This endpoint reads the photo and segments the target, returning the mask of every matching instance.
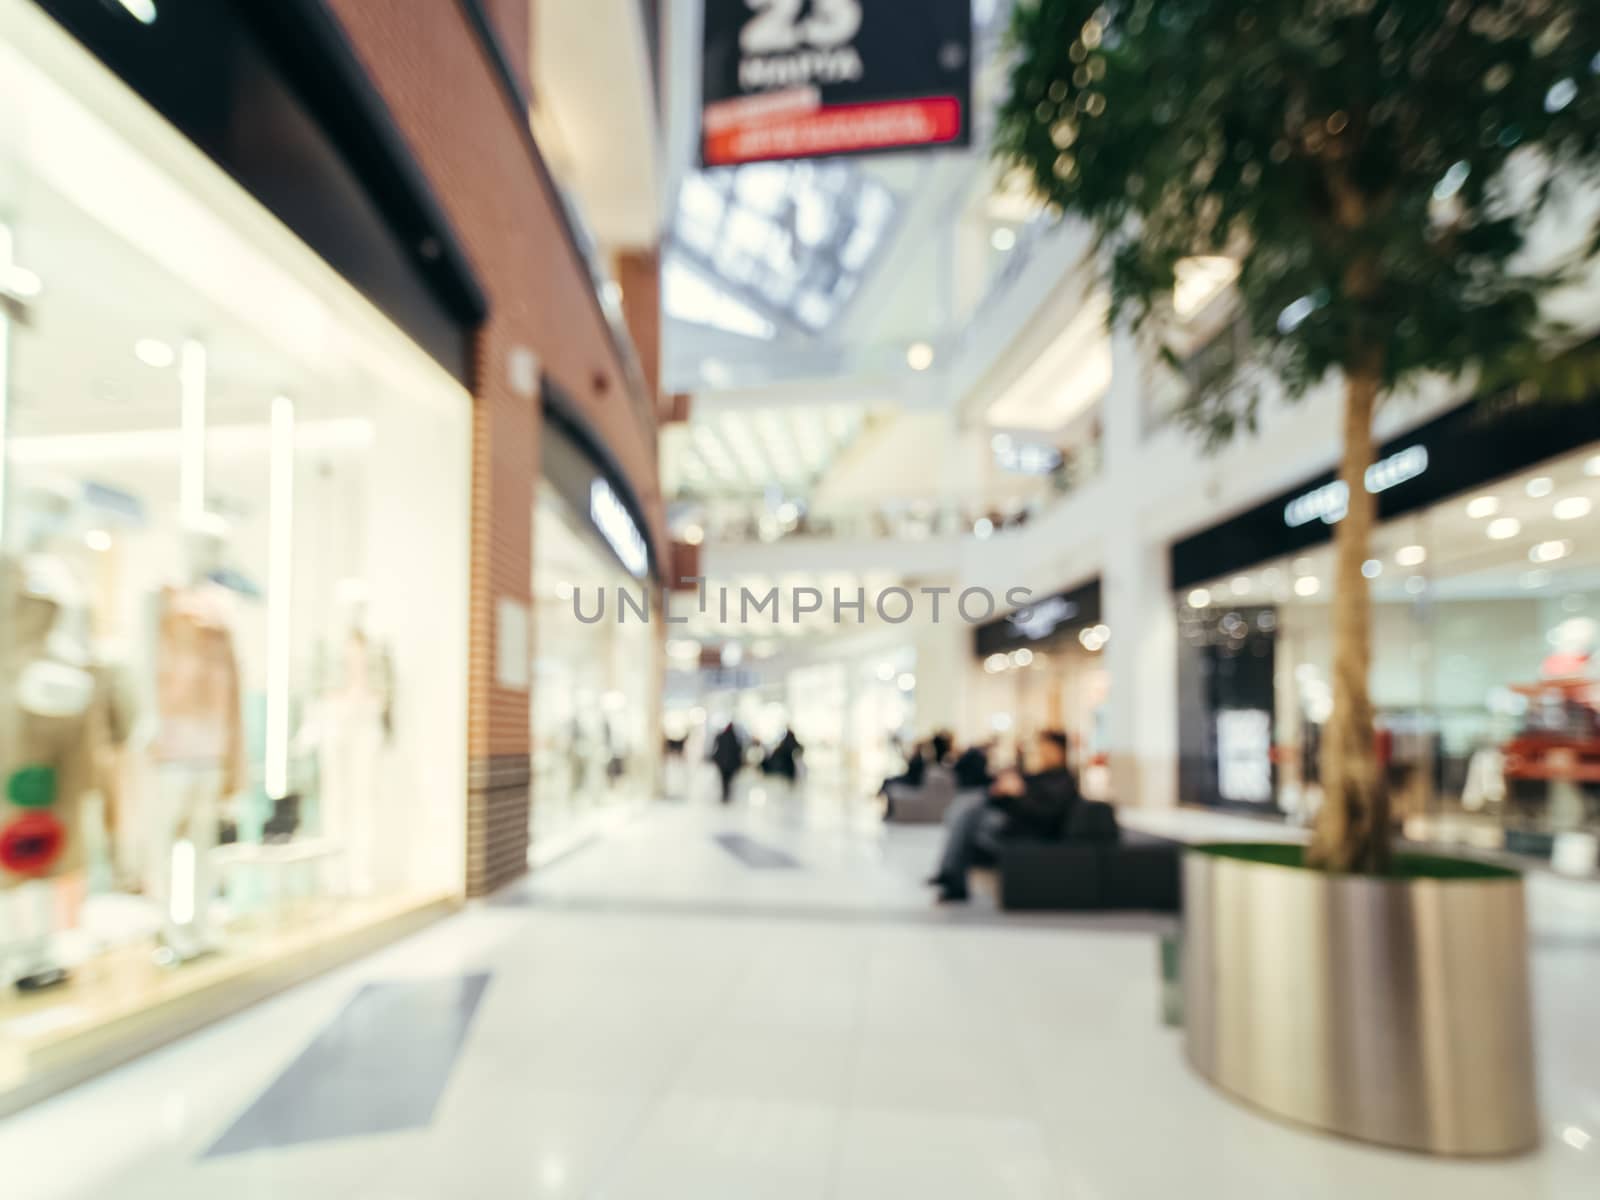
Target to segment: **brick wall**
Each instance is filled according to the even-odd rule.
[[[643,419],[655,397],[633,396],[581,261],[571,247],[555,196],[524,138],[525,116],[514,111],[464,13],[453,0],[329,0],[353,45],[389,106],[454,226],[490,299],[491,316],[478,338],[474,387],[471,620],[468,732],[468,894],[479,895],[500,886],[525,870],[529,819],[529,695],[495,684],[495,618],[500,599],[530,604],[533,509],[540,427],[537,399],[515,393],[508,367],[512,351],[525,346],[568,393],[635,485],[657,546],[665,546],[652,421]],[[504,27],[526,29],[526,0],[494,0],[493,19]]]

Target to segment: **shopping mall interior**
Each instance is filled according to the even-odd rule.
[[[1586,1],[1409,4],[1110,0],[0,0],[0,1196],[17,1200],[171,1197],[980,1198],[1333,1197],[1579,1200],[1600,1187],[1600,235],[1600,21]]]

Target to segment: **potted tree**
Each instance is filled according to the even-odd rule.
[[[1053,209],[1094,229],[1111,290],[1111,318],[1157,334],[1182,266],[1203,255],[1232,258],[1249,351],[1189,394],[1179,415],[1213,446],[1253,427],[1265,389],[1300,397],[1325,381],[1342,380],[1344,517],[1335,524],[1333,704],[1320,760],[1324,796],[1308,848],[1212,847],[1185,856],[1187,1044],[1191,1060],[1211,1080],[1270,1112],[1360,1138],[1450,1154],[1515,1153],[1536,1141],[1522,885],[1516,874],[1468,863],[1393,853],[1368,684],[1372,647],[1366,560],[1377,506],[1366,485],[1377,406],[1423,376],[1535,379],[1562,332],[1543,318],[1542,300],[1589,264],[1599,244],[1591,227],[1567,255],[1542,255],[1530,242],[1546,215],[1579,223],[1600,162],[1600,6],[1589,0],[1276,0],[1019,0],[1012,24],[1011,91],[1000,112],[995,149]]]

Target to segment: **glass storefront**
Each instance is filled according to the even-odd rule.
[[[618,593],[625,592],[643,604],[644,584],[624,570],[584,515],[577,512],[548,480],[540,485],[534,519],[534,656],[531,709],[533,854],[537,862],[593,827],[593,823],[650,798],[658,782],[661,736],[654,710],[654,680],[659,670],[661,628],[651,600],[651,623],[638,619],[633,608],[618,614]],[[601,595],[606,606],[600,621],[580,621],[574,606],[575,597],[585,617],[593,617]],[[559,436],[547,428],[547,440]]]
[[[462,762],[465,700],[471,400],[462,388],[213,165],[55,27],[6,4],[0,34],[0,348],[0,696],[0,1090],[26,1082],[35,1053],[148,1005],[461,892],[463,864]]]
[[[1600,443],[1595,442],[1380,525],[1366,567],[1374,601],[1372,693],[1379,725],[1379,750],[1396,815],[1412,837],[1549,856],[1564,833],[1562,852],[1596,863],[1594,834],[1600,833],[1600,546]],[[1323,544],[1204,582],[1179,597],[1180,629],[1187,646],[1181,691],[1185,730],[1184,799],[1190,802],[1240,804],[1307,818],[1320,802],[1318,738],[1331,709],[1331,546]]]
[[[994,762],[1013,762],[1018,748],[1026,749],[1041,730],[1058,729],[1068,734],[1070,759],[1086,795],[1107,800],[1110,792],[1105,729],[1109,676],[1102,656],[1113,632],[1100,619],[1099,583],[1093,582],[1076,589],[1040,599],[1029,608],[979,629],[977,640],[981,670],[974,683],[976,734],[995,744]]]

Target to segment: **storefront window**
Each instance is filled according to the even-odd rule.
[[[536,858],[589,829],[593,820],[648,799],[656,782],[662,734],[653,715],[653,688],[644,684],[656,669],[662,626],[638,619],[634,609],[617,612],[619,593],[626,592],[644,605],[644,584],[624,569],[581,514],[548,482],[541,484],[534,521],[534,665],[532,683],[532,836]],[[591,622],[579,619],[573,602],[576,594],[585,617],[593,617],[603,596],[604,617]]]
[[[66,1037],[171,993],[170,974],[198,961],[241,970],[461,890],[464,731],[438,714],[463,711],[470,400],[457,385],[160,119],[128,102],[114,128],[82,105],[115,83],[72,42],[39,33],[40,56],[0,39],[0,282],[9,293],[0,316],[0,605],[0,1016],[0,1063],[28,1066],[38,1036]]]
[[[1379,527],[1366,568],[1374,600],[1372,694],[1379,726],[1379,749],[1395,812],[1411,836],[1548,855],[1558,834],[1600,831],[1600,545],[1593,536],[1600,499],[1600,444],[1593,444]],[[1185,798],[1192,801],[1254,804],[1303,817],[1319,804],[1318,738],[1331,708],[1331,546],[1322,546],[1207,582],[1179,597],[1180,628],[1187,642]]]

